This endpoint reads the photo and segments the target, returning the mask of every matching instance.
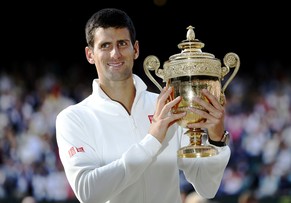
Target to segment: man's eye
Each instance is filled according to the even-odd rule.
[[[127,44],[127,42],[125,41],[120,41],[119,44],[119,46],[126,46]]]
[[[102,48],[109,48],[110,46],[110,44],[108,43],[104,43],[106,44],[102,44],[101,47]]]

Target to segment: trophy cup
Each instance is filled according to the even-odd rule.
[[[201,89],[206,89],[211,93],[223,104],[224,92],[228,85],[233,79],[237,73],[240,65],[240,58],[234,53],[227,53],[223,58],[224,65],[222,68],[220,59],[215,58],[213,54],[202,52],[202,48],[204,47],[204,43],[195,38],[195,34],[192,26],[189,26],[187,31],[186,40],[184,40],[178,44],[178,48],[182,50],[181,53],[170,56],[168,60],[163,64],[163,69],[159,69],[160,63],[159,59],[156,56],[152,55],[146,57],[143,64],[145,73],[149,78],[160,90],[163,90],[161,86],[150,73],[150,71],[155,71],[156,76],[162,78],[166,85],[171,86],[173,89],[171,99],[181,96],[182,98],[178,105],[172,108],[172,113],[186,112],[186,115],[178,121],[179,125],[185,128],[188,128],[186,124],[200,122],[203,118],[188,109],[195,108],[207,111],[204,108],[193,101],[193,97],[199,97],[207,102],[207,100],[201,93]],[[197,128],[191,129],[189,128],[185,133],[190,139],[189,144],[180,148],[177,152],[177,156],[183,158],[207,157],[219,154],[215,147],[202,142],[202,137],[208,133],[205,129]],[[222,82],[225,76],[230,72],[230,68],[235,68],[224,84]]]

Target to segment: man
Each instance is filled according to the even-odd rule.
[[[106,202],[115,203],[181,203],[179,187],[179,169],[183,170],[186,176],[198,193],[206,198],[213,198],[218,190],[224,171],[230,156],[230,150],[228,146],[218,147],[219,155],[210,158],[184,159],[177,158],[177,151],[180,147],[181,140],[184,129],[175,123],[186,114],[171,114],[171,108],[181,100],[180,96],[170,101],[169,100],[172,89],[165,87],[159,95],[146,90],[146,85],[137,75],[133,74],[134,61],[139,55],[139,44],[136,38],[135,28],[131,19],[123,10],[108,8],[96,12],[87,22],[85,32],[88,45],[85,49],[86,58],[90,64],[95,64],[98,78],[93,80],[93,93],[82,101],[63,110],[58,116],[56,122],[57,141],[61,160],[69,182],[79,201],[85,203],[102,203]],[[207,128],[211,139],[215,141],[220,141],[224,133],[224,109],[215,98],[207,90],[202,93],[209,99],[210,103],[205,102],[197,98],[197,103],[204,106],[210,113],[194,110],[206,119],[206,122],[193,124],[189,127],[198,127]]]

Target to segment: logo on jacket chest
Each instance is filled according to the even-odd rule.
[[[148,116],[150,123],[152,123],[153,115],[148,115]]]

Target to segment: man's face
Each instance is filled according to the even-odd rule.
[[[106,83],[112,81],[120,81],[128,79],[132,76],[132,71],[134,60],[138,57],[139,51],[138,41],[133,46],[130,40],[130,36],[129,32],[127,28],[105,28],[97,28],[95,32],[94,47],[87,51],[86,55],[89,62],[96,65],[98,76],[101,83]]]

